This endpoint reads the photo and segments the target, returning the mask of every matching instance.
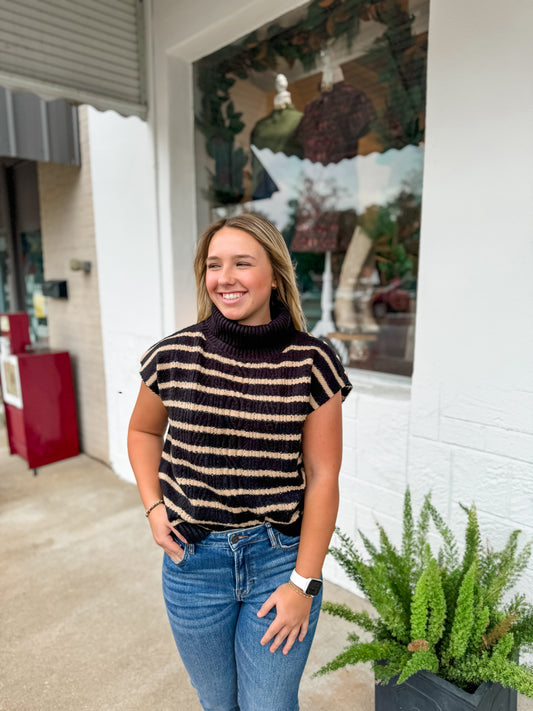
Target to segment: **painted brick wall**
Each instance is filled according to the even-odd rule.
[[[340,483],[341,502],[337,524],[341,530],[357,539],[357,528],[377,543],[376,521],[382,523],[396,545],[401,539],[403,493],[408,482],[412,493],[414,508],[418,511],[425,494],[431,491],[434,503],[449,523],[462,545],[466,517],[459,504],[476,504],[483,540],[498,549],[503,546],[512,530],[521,529],[520,547],[533,536],[533,392],[507,389],[484,383],[442,381],[429,377],[414,378],[412,385],[406,380],[379,383],[377,378],[367,378],[351,370],[354,391],[344,405],[344,449]],[[353,590],[357,590],[332,559],[328,557],[324,571],[326,578]],[[529,594],[533,588],[533,565],[530,564],[518,587]]]
[[[82,449],[86,454],[108,463],[108,435],[105,384],[102,349],[102,337],[94,227],[90,163],[87,143],[86,108],[79,109],[82,164],[80,168],[40,162],[38,169],[45,279],[66,279],[68,283],[68,299],[47,299],[50,340],[51,347],[68,350],[72,360]],[[90,261],[92,265],[91,272],[71,271],[69,265],[71,259]]]

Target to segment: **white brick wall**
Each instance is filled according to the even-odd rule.
[[[434,504],[452,527],[461,546],[463,542],[466,517],[459,504],[476,504],[483,540],[498,548],[503,546],[512,530],[521,528],[520,546],[533,537],[533,467],[532,434],[511,427],[528,428],[531,411],[530,394],[464,384],[462,391],[456,383],[446,389],[435,379],[414,380],[412,389],[408,380],[379,384],[379,376],[369,377],[356,371],[349,371],[355,389],[345,404],[343,413],[344,449],[340,481],[341,501],[337,524],[342,531],[357,539],[357,528],[377,543],[376,520],[382,524],[395,543],[400,544],[403,495],[408,482],[411,490],[416,515],[425,495],[431,490]],[[323,572],[328,579],[355,591],[355,587],[332,559],[328,558]],[[520,584],[521,591],[530,592],[533,588],[533,566],[530,565]],[[432,537],[432,543],[438,543],[438,537]]]
[[[86,109],[79,110],[82,164],[80,168],[39,162],[38,172],[45,279],[67,279],[68,299],[47,299],[50,347],[70,351],[74,377],[81,447],[86,454],[108,463],[108,435],[100,304],[98,289],[99,267],[96,256],[91,177],[86,130]],[[91,272],[71,271],[69,266],[71,258],[91,262]]]

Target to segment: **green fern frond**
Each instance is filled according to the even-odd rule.
[[[508,659],[499,658],[495,659],[491,658],[489,654],[485,652],[480,656],[470,655],[461,660],[457,660],[450,670],[450,680],[459,685],[473,683],[480,684],[483,680],[501,684],[502,686],[515,689],[520,693],[533,699],[533,671]]]
[[[424,639],[426,636],[428,616],[428,600],[427,577],[427,568],[418,581],[416,585],[411,606],[411,639]]]
[[[342,668],[347,665],[354,665],[363,662],[374,661],[388,658],[393,652],[394,645],[387,643],[370,642],[368,643],[359,643],[351,646],[346,649],[333,660],[319,669],[313,676],[320,676],[332,671]]]
[[[386,683],[395,677],[398,677],[411,657],[411,653],[404,648],[398,646],[387,658],[387,660],[372,662],[372,666],[376,682],[380,684]]]
[[[428,536],[430,523],[431,494],[427,494],[424,499],[419,515],[418,523],[416,527],[416,552],[420,568],[423,568],[423,555]]]
[[[513,647],[514,640],[512,632],[508,632],[505,636],[500,637],[500,638],[493,648],[491,658],[493,663],[495,663],[499,660],[503,660],[508,659]]]
[[[458,548],[455,536],[433,504],[429,506],[431,517],[436,528],[443,540],[444,546],[440,551],[442,555],[442,563],[448,570],[452,570],[457,567],[459,560]]]
[[[389,629],[392,635],[398,640],[407,643],[409,640],[407,615],[401,602],[392,590],[385,566],[381,563],[372,567],[368,566],[361,568],[361,578],[368,597],[370,601]]]
[[[484,647],[483,640],[484,635],[490,622],[490,612],[488,606],[484,605],[482,601],[478,601],[475,609],[471,635],[468,649],[473,653],[477,652]]]
[[[338,617],[355,624],[367,632],[376,633],[379,628],[378,620],[371,617],[367,611],[355,611],[344,604],[334,603],[327,601],[323,601],[321,609],[331,615]]]
[[[437,673],[439,669],[439,661],[434,651],[430,649],[431,650],[415,651],[405,665],[398,679],[398,684],[403,682],[418,671],[426,670],[435,673]]]
[[[487,599],[492,605],[498,605],[503,597],[516,583],[528,565],[531,555],[532,542],[528,542],[521,551],[517,555],[519,529],[512,532],[506,545],[501,552],[494,554],[496,565],[496,570],[490,582],[488,582]]]
[[[448,644],[443,656],[444,661],[447,662],[453,658],[459,658],[464,655],[467,647],[472,629],[474,616],[474,587],[477,571],[477,561],[474,560],[463,579],[459,592],[449,640]]]
[[[463,559],[463,572],[466,576],[467,571],[471,569],[472,563],[479,560],[481,556],[481,538],[477,516],[477,512],[475,504],[473,504],[468,511],[468,518],[465,537],[465,551]]]
[[[463,576],[461,568],[456,568],[443,576],[442,584],[445,597],[447,610],[454,610],[456,606],[458,596]],[[448,624],[450,631],[453,619],[449,617],[448,620]]]
[[[414,523],[410,488],[408,486],[404,495],[403,512],[402,543],[401,551],[403,556],[410,568],[413,568],[414,564],[415,543],[414,530]]]
[[[515,641],[515,649],[518,649],[524,646],[533,644],[533,605],[523,603],[518,609],[520,615],[519,618],[513,627],[513,634]]]
[[[446,605],[437,562],[432,558],[425,569],[416,586],[411,605],[411,633],[412,639],[426,639],[432,649],[442,637],[446,615]]]
[[[428,602],[429,602],[430,613],[427,630],[427,640],[432,647],[441,639],[444,631],[447,612],[446,602],[442,585],[441,576],[436,562],[433,558],[428,565],[427,570],[427,585],[429,596]]]
[[[378,548],[372,543],[368,537],[363,534],[359,529],[358,532],[367,552],[373,560],[378,557],[379,553]]]
[[[396,597],[400,600],[407,616],[409,615],[409,611],[411,598],[411,584],[412,570],[408,562],[397,550],[391,542],[382,526],[378,524],[378,528],[380,535],[381,551],[376,558],[376,562],[382,563],[385,567],[391,588]]]
[[[339,564],[350,579],[354,581],[364,594],[367,594],[360,572],[361,568],[365,566],[364,562],[359,554],[355,549],[353,542],[349,537],[336,529],[336,534],[340,541],[340,546],[332,546],[328,551]]]

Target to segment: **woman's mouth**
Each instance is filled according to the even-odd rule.
[[[246,292],[226,292],[224,293],[219,293],[219,295],[222,299],[223,301],[232,302],[233,302],[240,298]]]

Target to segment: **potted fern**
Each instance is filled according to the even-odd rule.
[[[360,532],[367,556],[363,557],[350,538],[337,530],[340,543],[329,551],[374,606],[378,616],[351,610],[348,606],[325,602],[323,610],[352,622],[367,633],[368,641],[361,639],[356,631],[349,635],[347,648],[317,673],[322,674],[359,662],[371,662],[376,676],[376,711],[421,710],[463,711],[467,709],[511,711],[516,709],[517,692],[533,698],[533,667],[518,663],[519,652],[533,651],[533,606],[521,595],[510,596],[511,590],[527,566],[532,551],[532,541],[518,549],[519,531],[513,531],[500,552],[482,544],[475,506],[464,508],[467,518],[464,553],[460,556],[456,539],[427,494],[416,522],[413,517],[410,491],[404,497],[402,550],[394,547],[383,527],[378,524],[380,543],[376,546]],[[441,541],[438,553],[433,552],[428,541],[433,525]]]

